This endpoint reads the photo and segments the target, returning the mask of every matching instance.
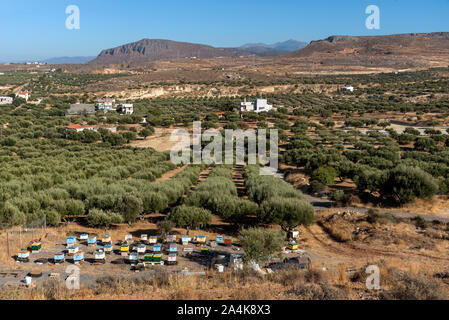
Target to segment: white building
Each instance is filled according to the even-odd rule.
[[[2,97],[4,96],[0,97],[0,105],[11,104],[13,103],[13,98],[9,97]]]
[[[245,101],[240,103],[240,111],[243,112],[254,112],[258,113],[263,112],[267,112],[273,109],[273,106],[268,104],[266,99],[258,99],[252,102],[246,102],[246,99]]]
[[[102,98],[97,100],[96,108],[99,110],[104,110],[104,112],[114,110],[115,99],[111,98]]]
[[[74,124],[65,127],[67,132],[71,130],[78,132],[82,132],[85,130],[90,130],[97,131],[97,127],[89,125],[81,124]]]
[[[25,99],[27,102],[30,96],[30,93],[27,91],[20,91],[15,94],[16,96],[17,97]]]
[[[341,92],[345,91],[354,92],[354,87],[352,86],[346,86],[341,88],[340,87],[340,91],[343,91]]]
[[[121,104],[121,107],[122,113],[130,115],[134,114],[133,113],[133,104]]]

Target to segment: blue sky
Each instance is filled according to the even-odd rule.
[[[419,32],[449,31],[449,0],[262,0],[49,0],[1,0],[0,7],[0,61],[16,61],[40,59],[63,56],[95,56],[103,49],[139,40],[143,38],[156,38],[207,44],[220,47],[228,47],[239,46],[245,43],[261,42],[270,43],[292,39],[307,41],[322,39],[332,35],[372,35]],[[365,26],[365,8],[372,3],[380,8],[380,30],[368,30]],[[80,10],[80,30],[69,30],[64,26],[67,16],[65,12],[68,5],[77,5]]]

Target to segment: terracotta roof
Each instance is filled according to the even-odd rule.
[[[79,129],[88,128],[92,128],[95,126],[85,125],[78,124],[74,124],[72,125],[66,126],[67,129]]]

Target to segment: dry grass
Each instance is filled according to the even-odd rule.
[[[398,269],[395,263],[390,264],[382,260],[369,263],[379,266],[381,274],[381,291],[366,290],[365,283],[367,275],[364,267],[348,278],[345,264],[333,270],[325,271],[313,268],[309,270],[289,269],[281,270],[263,277],[247,269],[237,273],[209,273],[205,276],[187,276],[171,274],[162,269],[153,276],[144,275],[133,278],[113,277],[109,276],[98,280],[95,285],[88,288],[84,287],[79,290],[68,290],[62,280],[49,280],[43,285],[33,289],[13,290],[5,290],[0,292],[0,299],[64,300],[69,299],[158,299],[184,300],[225,299],[240,300],[260,300],[283,299],[308,300],[376,299],[445,299],[449,297],[446,286],[443,281],[417,267],[412,267],[408,270]]]

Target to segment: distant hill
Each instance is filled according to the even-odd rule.
[[[51,58],[41,61],[41,62],[49,64],[77,64],[86,63],[94,59],[96,57],[92,56],[79,56],[77,57],[59,57]]]
[[[437,61],[447,56],[449,59],[449,32],[437,32],[433,33],[422,33],[400,34],[380,36],[332,36],[323,40],[313,41],[306,47],[289,54],[286,57],[302,58],[310,60],[319,60],[321,64],[328,65],[334,64],[383,66],[390,67],[416,67],[422,65],[427,65],[434,57]]]
[[[199,58],[230,57],[236,57],[244,55],[249,55],[248,53],[231,48],[217,48],[205,45],[157,39],[144,39],[139,41],[113,48],[104,50],[93,60],[89,63],[104,64],[111,64],[127,62],[144,62],[170,59],[194,57]]]
[[[291,39],[283,42],[280,42],[272,44],[257,43],[251,44],[252,43],[246,44],[238,48],[244,50],[257,47],[263,47],[268,49],[272,49],[274,50],[292,52],[301,49],[307,46],[307,43]]]
[[[261,56],[277,56],[282,55],[298,50],[307,46],[307,43],[294,40],[287,40],[289,41],[274,43],[276,44],[252,43],[246,44],[242,46],[237,48],[237,49],[254,54]]]

